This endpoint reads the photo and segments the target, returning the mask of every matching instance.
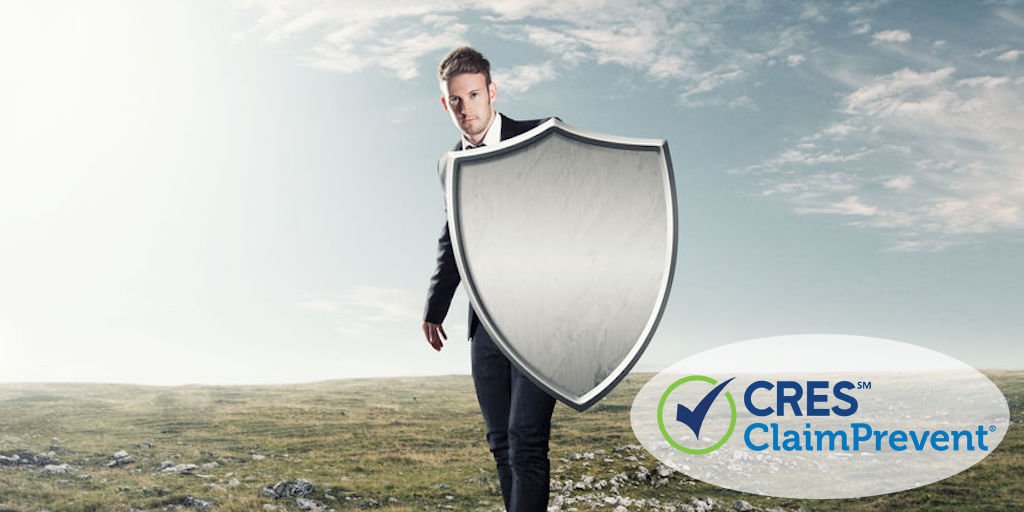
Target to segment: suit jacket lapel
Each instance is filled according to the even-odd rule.
[[[502,127],[500,136],[500,140],[504,141],[505,140],[515,136],[516,135],[513,130],[513,121],[502,114],[498,113],[501,117],[502,123]]]

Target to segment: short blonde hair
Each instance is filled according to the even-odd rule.
[[[439,81],[444,82],[457,75],[466,73],[483,74],[487,85],[491,84],[490,67],[490,63],[479,51],[467,46],[456,48],[449,52],[441,62],[438,69],[438,75]]]

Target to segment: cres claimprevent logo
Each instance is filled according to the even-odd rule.
[[[814,334],[771,337],[731,344],[695,354],[664,369],[638,391],[630,415],[634,433],[646,450],[666,465],[698,480],[744,492],[803,499],[828,499],[870,496],[914,488],[949,477],[972,466],[996,449],[1009,427],[1009,404],[996,385],[981,372],[947,355],[910,344],[883,339],[846,335]]]
[[[735,400],[728,391],[724,391],[733,378],[720,382],[704,375],[692,375],[682,378],[667,387],[661,398],[657,411],[658,426],[664,438],[671,446],[684,453],[699,455],[712,452],[723,446],[731,436],[736,426],[737,414]],[[711,415],[712,409],[716,409],[717,415]],[[710,428],[704,429],[706,422]]]

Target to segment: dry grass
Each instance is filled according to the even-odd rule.
[[[159,510],[173,507],[189,496],[212,501],[220,511],[260,511],[265,503],[293,503],[262,496],[261,489],[282,480],[305,478],[317,485],[312,497],[338,510],[365,508],[398,512],[429,509],[496,510],[501,501],[470,377],[449,377],[347,380],[282,386],[201,386],[161,387],[97,384],[0,384],[0,454],[24,451],[43,453],[58,445],[55,458],[78,469],[72,474],[45,474],[39,466],[0,466],[0,510],[39,511]],[[633,498],[657,498],[664,503],[686,502],[692,497],[711,497],[728,505],[740,498],[760,507],[818,510],[1024,510],[1024,437],[1019,426],[1024,395],[1024,372],[986,372],[1010,400],[1012,426],[997,451],[970,470],[940,482],[910,491],[860,500],[806,501],[765,498],[721,489],[675,474],[661,487],[635,485],[621,491]],[[632,375],[600,404],[582,415],[559,404],[553,420],[552,465],[555,479],[579,478],[582,471],[605,474],[632,470],[625,460],[594,466],[562,460],[576,453],[636,444],[628,421],[631,399],[650,375]],[[163,474],[155,471],[163,461],[198,464],[217,462],[215,467],[197,469],[193,474]],[[120,467],[105,467],[111,455],[120,450],[128,450],[136,462]],[[652,468],[658,461],[639,451],[640,463]]]

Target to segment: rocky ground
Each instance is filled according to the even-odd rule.
[[[0,384],[0,512],[65,512],[197,510],[228,512],[312,510],[406,512],[429,510],[501,511],[500,492],[471,380],[467,375],[423,378],[353,379],[295,385],[154,387],[113,384]],[[551,511],[819,511],[860,512],[917,510],[962,511],[1024,511],[1024,435],[1018,430],[1024,401],[1024,372],[991,372],[991,376],[1010,401],[1011,430],[995,452],[962,474],[909,491],[853,500],[790,500],[740,493],[694,480],[662,465],[636,443],[629,422],[631,399],[649,376],[632,375],[599,404],[583,414],[558,406],[552,421]]]
[[[633,510],[657,512],[700,512],[723,511],[748,512],[780,512],[786,510],[803,510],[798,506],[761,508],[741,499],[728,502],[708,496],[693,496],[683,501],[671,501],[640,497],[660,488],[695,486],[697,482],[660,463],[652,466],[644,462],[644,450],[639,444],[620,445],[611,450],[575,453],[553,461],[549,512],[603,510],[626,512]],[[180,453],[158,462],[150,456],[155,445],[142,442],[131,449],[120,450],[101,460],[77,457],[54,438],[48,452],[13,451],[0,454],[0,466],[35,472],[59,485],[71,484],[71,479],[89,480],[94,478],[90,470],[97,468],[114,468],[135,473],[149,472],[155,475],[178,475],[204,480],[203,487],[209,491],[201,496],[188,495],[174,497],[174,491],[159,486],[137,487],[116,486],[115,492],[169,498],[157,510],[214,509],[224,502],[222,490],[243,486],[235,471],[222,471],[223,466],[236,462],[208,451],[203,457],[217,459],[204,462],[182,462]],[[348,492],[337,495],[309,480],[300,478],[266,483],[257,491],[265,500],[262,510],[336,511],[355,508],[370,509],[399,505],[401,500],[394,496],[375,498]],[[495,494],[499,493],[496,477],[482,476],[469,479],[465,484],[484,485]],[[440,504],[415,508],[421,509],[459,510],[458,505]],[[437,486],[442,491],[453,488],[452,484],[442,483]],[[249,455],[254,460],[262,460],[264,455],[254,452]],[[476,507],[487,510],[502,510],[501,504],[490,507]],[[128,508],[129,512],[144,512],[139,508]],[[446,498],[454,500],[454,495],[448,494]]]

